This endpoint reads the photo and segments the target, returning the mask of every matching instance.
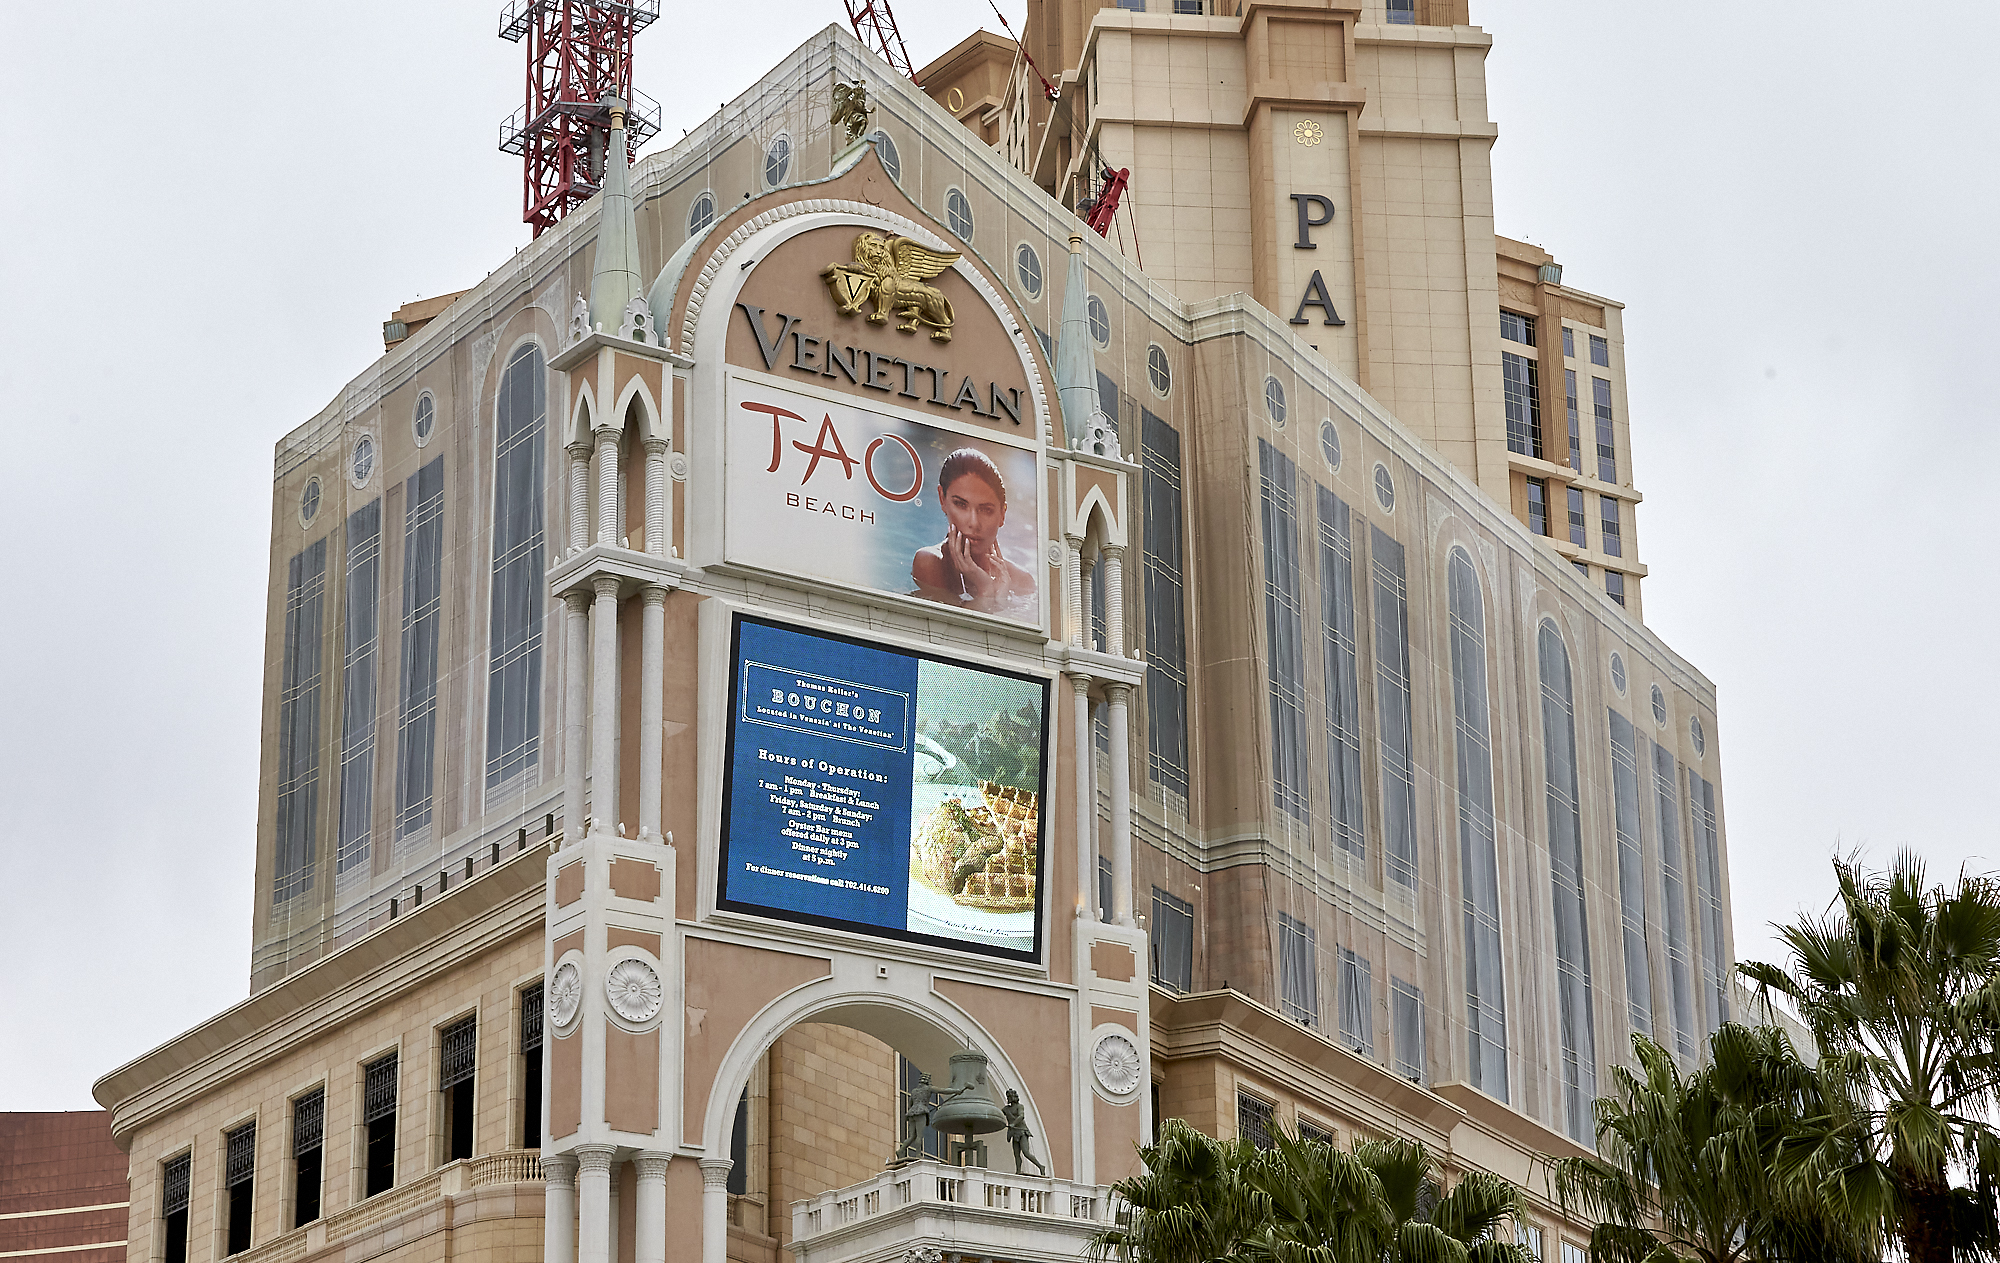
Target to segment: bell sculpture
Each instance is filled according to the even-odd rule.
[[[930,1118],[930,1126],[948,1138],[946,1159],[956,1165],[988,1166],[986,1145],[979,1135],[1007,1130],[1007,1120],[987,1086],[988,1059],[981,1052],[967,1051],[950,1056],[951,1081]]]

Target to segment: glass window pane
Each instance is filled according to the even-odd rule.
[[[1262,494],[1262,519],[1273,791],[1276,808],[1305,825],[1311,821],[1306,768],[1307,746],[1304,723],[1305,679],[1303,647],[1302,591],[1297,518],[1297,474],[1293,462],[1263,439],[1258,440]]]
[[[1371,525],[1371,568],[1374,610],[1373,640],[1376,658],[1377,708],[1382,772],[1383,814],[1382,831],[1387,875],[1391,880],[1412,888],[1420,883],[1415,836],[1415,788],[1411,688],[1404,552],[1402,545]]]
[[[1590,1107],[1597,1097],[1591,979],[1582,856],[1582,843],[1571,673],[1567,651],[1553,625],[1542,624],[1538,644],[1544,741],[1545,797],[1552,882],[1552,902],[1557,960],[1558,1019],[1565,1126],[1571,1138],[1585,1145],[1591,1144],[1594,1125]]]
[[[1463,549],[1452,550],[1448,574],[1455,739],[1458,834],[1466,947],[1467,1032],[1470,1082],[1481,1091],[1503,1102],[1508,1099],[1507,1037],[1502,952],[1483,598],[1474,564]]]
[[[1316,486],[1323,646],[1324,694],[1328,740],[1329,809],[1332,846],[1357,858],[1366,858],[1361,751],[1361,728],[1357,660],[1357,629],[1349,507],[1325,488]]]

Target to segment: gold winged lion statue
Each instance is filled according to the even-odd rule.
[[[893,314],[907,321],[897,327],[904,332],[917,332],[920,326],[930,328],[932,340],[949,341],[954,320],[952,305],[942,291],[926,282],[942,273],[962,257],[956,252],[938,252],[904,236],[885,238],[875,233],[862,233],[853,244],[854,263],[832,263],[821,272],[843,315],[855,315],[872,296],[875,310],[867,317],[872,323],[884,323]]]

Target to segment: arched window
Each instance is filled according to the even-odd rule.
[[[974,230],[974,221],[968,198],[960,189],[953,187],[948,190],[946,200],[947,224],[953,234],[964,240],[971,240]]]
[[[498,391],[496,427],[486,788],[490,792],[532,772],[538,764],[544,609],[544,461],[547,369],[540,348],[530,343],[515,353],[506,366]]]
[[[900,181],[900,158],[895,144],[885,131],[878,130],[871,134],[878,159],[886,172],[893,181]]]
[[[1466,550],[1454,547],[1448,562],[1448,591],[1457,770],[1458,829],[1465,936],[1468,1053],[1471,1081],[1480,1091],[1503,1102],[1508,1100],[1507,1042],[1501,941],[1487,669],[1482,596],[1478,575]]]
[[[1552,882],[1552,906],[1557,954],[1558,1016],[1566,1129],[1571,1138],[1585,1145],[1592,1143],[1592,1105],[1597,1095],[1596,1088],[1591,977],[1582,868],[1582,851],[1571,668],[1567,652],[1554,624],[1542,623],[1538,642],[1545,757],[1545,797]]]
[[[765,183],[768,187],[775,188],[783,183],[788,173],[792,147],[788,136],[781,133],[772,143],[767,151],[764,166]]]
[[[694,237],[709,227],[716,216],[716,203],[711,191],[703,191],[691,204],[688,216],[688,237]]]

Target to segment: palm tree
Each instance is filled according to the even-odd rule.
[[[1788,1179],[1813,1187],[1857,1220],[1871,1221],[1899,1240],[1909,1263],[1938,1263],[2000,1256],[2000,1134],[1992,1125],[2000,1098],[2000,882],[1962,873],[1954,886],[1927,887],[1924,865],[1904,850],[1885,873],[1864,873],[1852,862],[1835,861],[1839,890],[1834,911],[1779,929],[1792,957],[1789,970],[1755,962],[1738,965],[1744,976],[1792,1000],[1821,1047],[1823,1076],[1842,1090],[1825,1122],[1787,1144],[1784,1159]]]
[[[1611,1071],[1615,1094],[1595,1102],[1597,1155],[1550,1159],[1558,1200],[1567,1212],[1580,1212],[1597,1221],[1591,1240],[1592,1263],[1659,1263],[1688,1259],[1702,1263],[1784,1263],[1795,1260],[1862,1260],[1876,1257],[1865,1238],[1799,1195],[1775,1173],[1780,1150],[1799,1119],[1826,1115],[1824,1087],[1779,1028],[1726,1024],[1710,1038],[1710,1063],[1684,1076],[1666,1050],[1643,1035],[1633,1037],[1636,1068],[1616,1067]]]
[[[1243,1141],[1214,1141],[1180,1120],[1167,1120],[1157,1144],[1140,1149],[1146,1172],[1115,1184],[1112,1192],[1130,1208],[1120,1224],[1102,1231],[1092,1246],[1095,1257],[1116,1256],[1142,1263],[1416,1263],[1535,1263],[1523,1247],[1493,1239],[1496,1228],[1518,1213],[1518,1189],[1486,1173],[1470,1173],[1448,1192],[1443,1191],[1434,1158],[1422,1144],[1403,1140],[1357,1140],[1351,1149],[1277,1132],[1267,1151]]]

